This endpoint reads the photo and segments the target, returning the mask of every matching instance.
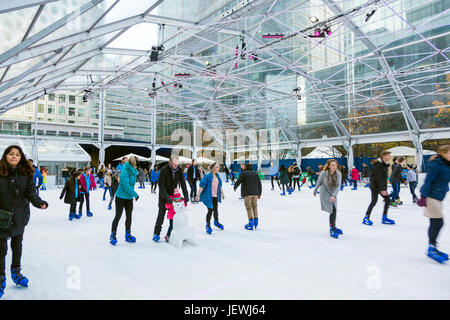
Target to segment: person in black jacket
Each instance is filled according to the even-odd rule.
[[[242,184],[241,188],[241,192],[244,198],[244,201],[248,216],[249,222],[244,228],[248,230],[252,230],[258,226],[258,217],[257,200],[260,199],[262,192],[262,185],[259,177],[257,173],[253,171],[253,168],[251,164],[245,164],[245,170],[242,172],[234,186],[234,191]]]
[[[76,213],[76,206],[80,199],[81,191],[81,187],[79,179],[82,173],[78,171],[74,171],[69,179],[66,183],[61,193],[60,198],[61,200],[64,196],[64,203],[70,204],[69,215],[69,219],[71,222],[74,218],[79,219],[78,215]]]
[[[193,203],[197,202],[195,198],[197,194],[197,180],[200,180],[200,173],[197,166],[197,162],[195,159],[192,161],[192,165],[188,168],[187,173],[187,179],[190,186],[191,191],[190,194],[191,200]]]
[[[172,203],[172,199],[169,197],[174,194],[174,190],[180,183],[183,193],[186,204],[189,200],[185,181],[183,172],[179,165],[179,157],[173,154],[170,158],[169,163],[160,170],[160,174],[158,182],[159,188],[159,201],[158,205],[159,209],[157,219],[155,224],[153,240],[157,243],[160,239],[160,234],[166,211],[166,203]]]
[[[371,192],[371,202],[366,212],[366,214],[363,220],[363,224],[370,225],[374,225],[370,218],[371,213],[378,200],[378,195],[381,195],[384,199],[385,202],[384,207],[382,222],[384,224],[395,224],[395,221],[387,218],[387,214],[389,206],[390,198],[387,192],[387,175],[388,169],[390,165],[389,163],[391,156],[389,151],[382,151],[380,158],[372,161],[372,172],[370,178],[371,182],[370,186]]]
[[[22,150],[19,146],[13,145],[6,148],[0,161],[0,205],[2,221],[0,231],[0,297],[3,295],[6,284],[5,265],[5,259],[7,252],[7,239],[11,238],[12,259],[11,270],[11,277],[15,284],[24,287],[28,287],[28,279],[20,273],[21,269],[22,243],[25,227],[28,223],[30,218],[30,201],[35,208],[46,209],[49,205],[36,194],[35,184],[33,180],[34,170],[27,160]],[[8,212],[13,214],[10,225],[3,219]]]
[[[293,174],[293,189],[294,191],[296,187],[296,183],[298,185],[298,189],[300,192],[300,179],[301,171],[297,163],[294,163]]]
[[[391,197],[391,205],[395,207],[400,204],[403,204],[398,200],[399,198],[400,191],[401,177],[401,173],[403,168],[403,164],[406,158],[402,157],[394,157],[394,162],[392,166],[392,170],[390,178],[390,181],[393,189],[390,195]]]
[[[108,210],[111,210],[112,208],[112,203],[115,197],[115,194],[118,188],[120,180],[120,170],[114,170],[114,172],[111,177],[111,197],[110,201],[108,205]]]

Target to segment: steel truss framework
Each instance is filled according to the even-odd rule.
[[[255,0],[236,6],[237,1],[222,1],[218,9],[196,22],[152,13],[167,0],[149,1],[147,10],[112,22],[106,19],[121,0],[112,1],[88,26],[61,34],[57,32],[106,2],[102,0],[85,1],[78,9],[39,30],[34,30],[44,7],[59,1],[21,1],[0,5],[0,18],[14,11],[35,8],[35,12],[20,42],[0,54],[0,114],[58,90],[80,90],[89,87],[92,99],[99,101],[101,116],[112,106],[126,110],[137,108],[154,110],[148,114],[153,136],[149,144],[155,149],[155,128],[158,115],[176,116],[174,121],[198,123],[215,138],[217,149],[228,150],[222,138],[226,129],[238,129],[244,138],[247,150],[271,149],[273,142],[260,141],[246,132],[252,130],[280,128],[283,138],[278,147],[293,149],[299,156],[302,147],[341,144],[351,153],[354,143],[412,140],[421,159],[421,143],[427,139],[450,137],[450,119],[448,101],[450,82],[450,46],[449,3],[430,0],[422,2],[399,0],[329,0],[301,1]],[[166,48],[158,62],[149,60],[150,51],[111,47],[111,43],[128,32],[132,27],[144,22],[167,27],[172,32],[167,39],[159,39]],[[389,132],[375,131],[371,134],[357,128],[377,119],[396,122]],[[442,9],[414,23],[407,20],[411,13],[437,3],[441,3]],[[427,110],[441,110],[441,123],[433,128],[422,117]],[[261,30],[283,30],[284,38],[270,41],[261,39]],[[393,29],[365,32],[369,24],[388,21],[394,25]],[[324,38],[309,37],[316,28],[330,27],[333,32]],[[306,113],[307,121],[299,122],[289,117],[288,109]],[[158,86],[155,98],[147,97],[155,77],[166,84]],[[293,90],[300,78],[304,84],[299,90],[304,103],[301,107]],[[322,15],[318,22],[312,23],[308,20],[316,11]],[[104,149],[103,128],[99,128],[99,145]],[[376,13],[372,20],[365,21],[365,15],[374,9]],[[428,98],[434,99],[441,103],[415,103]],[[176,77],[176,71],[190,74],[189,78]],[[80,80],[87,77],[96,78],[88,84]],[[235,7],[226,17],[222,16],[231,6]],[[134,99],[130,101],[125,91],[132,92]],[[25,62],[32,62],[26,69],[22,67]],[[102,60],[105,64],[100,67],[95,63]],[[108,93],[113,93],[114,99],[109,101]],[[337,57],[328,62],[327,55]],[[243,150],[242,144],[234,150]],[[242,41],[247,44],[242,51]],[[357,68],[367,70],[357,73]],[[326,135],[325,140],[316,135]],[[407,61],[401,65],[395,62]]]

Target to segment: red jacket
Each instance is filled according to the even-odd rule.
[[[359,180],[359,171],[355,168],[354,167],[351,171],[351,176],[352,180]]]
[[[167,218],[171,220],[172,220],[174,216],[176,213],[175,211],[172,203],[166,203],[165,206],[168,211],[167,214]],[[173,201],[179,202],[184,201],[184,198],[181,197],[180,193],[176,193],[176,194],[169,196],[172,200]],[[187,203],[185,203],[185,206],[187,206]]]
[[[94,177],[91,173],[89,176],[90,182],[90,190],[87,190],[87,184],[83,173],[82,175],[81,173],[80,179],[79,179],[81,187],[83,191],[89,191],[94,189],[97,188]]]

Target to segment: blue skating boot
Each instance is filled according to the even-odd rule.
[[[152,239],[153,241],[158,242],[160,240],[160,236],[156,234],[155,233]]]
[[[388,218],[387,215],[383,215],[382,222],[384,224],[395,224],[395,221]]]
[[[76,219],[80,219],[82,216],[82,211],[79,211],[78,215],[75,216]]]
[[[223,230],[224,230],[224,226],[218,222],[219,221],[214,220],[214,226]]]
[[[342,235],[343,233],[344,232],[340,229],[335,227],[334,229],[337,234]]]
[[[131,235],[130,231],[126,231],[125,238],[126,242],[132,242],[132,243],[136,242],[136,238],[135,237]]]
[[[354,187],[350,190],[358,190],[356,189],[358,188]]]
[[[258,218],[254,218],[253,222],[255,230],[257,228],[258,224]]]
[[[443,255],[442,256],[435,246],[430,244],[428,250],[427,256],[440,263],[445,263],[448,259],[448,255],[447,258]]]
[[[340,190],[341,191],[343,191],[344,187],[344,185],[341,185]]]
[[[115,246],[117,244],[116,233],[112,232],[110,236],[110,244]]]
[[[253,230],[254,223],[254,219],[249,219],[249,223],[244,226],[245,228],[245,229],[249,230]]]
[[[0,299],[3,296],[6,285],[6,276],[0,276]]]
[[[368,216],[365,216],[362,223],[366,225],[372,226],[373,224],[373,223]]]
[[[11,276],[13,281],[17,286],[28,287],[28,279],[20,273],[20,268],[14,268],[16,269],[11,269]]]
[[[211,234],[213,230],[211,229],[210,224],[206,224],[206,232],[209,234]]]
[[[76,219],[76,214],[72,212],[70,213],[69,214],[69,221],[72,221],[75,217]]]
[[[108,206],[108,210],[112,210],[112,205],[110,203]]]
[[[284,192],[279,195],[284,196],[286,195],[285,192]]]
[[[288,194],[291,195],[294,190],[290,188],[288,188]]]
[[[337,239],[339,235],[340,234],[336,232],[335,228],[330,227],[330,236]]]
[[[106,201],[106,199],[107,198],[103,197],[103,201]]]
[[[88,211],[86,215],[89,217],[92,217],[93,215],[93,213],[89,211]]]

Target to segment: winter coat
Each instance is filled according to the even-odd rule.
[[[289,177],[287,173],[287,169],[280,170],[280,174],[279,179],[281,184],[289,184],[290,180],[289,181]]]
[[[369,166],[365,166],[364,168],[363,166],[362,177],[364,178],[368,178],[370,176],[371,172],[370,168]]]
[[[359,171],[355,168],[354,167],[351,171],[351,176],[352,180],[357,181],[358,181],[360,176],[359,175]]]
[[[118,188],[119,184],[119,178],[120,180],[119,176],[115,175],[114,174],[111,178],[111,191],[114,196]]]
[[[105,177],[104,183],[106,187],[111,187],[111,174],[107,174],[103,177]]]
[[[143,169],[141,168],[139,168],[138,174],[139,180],[140,182],[144,182],[145,180],[145,173]]]
[[[341,186],[342,176],[341,172],[338,170],[336,171],[337,175],[337,185],[334,187],[328,184],[329,170],[320,172],[319,178],[316,184],[313,194],[316,195],[320,186],[320,192],[321,210],[329,213],[333,213],[333,204],[337,209],[337,196]],[[330,202],[330,196],[336,197],[334,203]]]
[[[183,172],[181,168],[178,166],[174,174],[172,173],[172,169],[169,163],[161,169],[158,181],[159,191],[159,202],[158,204],[160,208],[164,208],[166,203],[169,202],[170,196],[173,195],[174,189],[180,184],[182,189],[183,195],[185,199],[189,199],[189,195],[187,190]]]
[[[38,179],[38,181],[37,185],[42,185],[43,183],[43,177],[41,173],[37,167],[36,166],[32,166],[36,169],[35,170],[33,177],[33,181],[36,186],[36,179]]]
[[[203,190],[201,194],[200,195],[200,200],[204,203],[207,208],[213,208],[212,189],[213,176],[212,172],[210,172],[204,176],[201,180],[200,182],[200,186]],[[221,201],[221,194],[222,182],[220,176],[217,174],[216,176],[219,182],[217,192],[217,197],[219,204]]]
[[[166,203],[166,205],[165,206],[168,211],[167,214],[167,218],[171,221],[176,213],[176,212],[174,208],[173,203]],[[169,196],[174,202],[181,202],[185,200],[183,199],[179,193]],[[185,203],[185,206],[187,206],[187,203]]]
[[[150,178],[151,182],[157,182],[159,178],[160,172],[161,171],[157,171],[153,169],[150,174],[151,177]]]
[[[274,165],[273,168],[271,165],[270,170],[270,176],[277,176],[278,174],[279,169],[278,166]]]
[[[128,161],[123,167],[120,174],[120,180],[118,188],[115,194],[116,197],[123,199],[130,199],[137,198],[138,196],[134,189],[136,182],[136,177],[138,172]]]
[[[197,166],[190,166],[187,170],[187,180],[189,181],[193,181],[200,180],[200,173]],[[195,178],[193,177],[194,173],[194,168],[195,170]]]
[[[8,176],[0,177],[0,209],[6,210],[14,213],[11,226],[7,229],[0,229],[0,239],[5,239],[23,234],[25,227],[28,223],[30,218],[30,203],[37,208],[39,208],[44,204],[49,205],[36,194],[35,182],[34,184],[32,176],[26,176],[21,174],[15,169],[10,169],[10,173]]]
[[[98,170],[97,175],[98,178],[101,179],[104,177],[106,171],[103,167],[102,169]]]
[[[69,187],[70,180],[68,180],[65,184],[65,185],[61,193],[60,198],[61,200],[64,196],[64,203],[69,204],[74,204],[78,201],[80,201],[81,188],[79,180],[75,180],[75,186],[73,191],[70,190],[70,185]]]
[[[393,183],[399,183],[401,182],[401,178],[402,166],[399,164],[394,163],[392,166],[392,170],[390,178],[390,182]]]
[[[64,178],[68,177],[66,178],[70,177],[70,173],[68,169],[67,168],[63,168],[65,169],[62,169],[62,177]]]
[[[406,177],[407,182],[413,182],[417,181],[417,173],[413,170],[408,170],[407,175],[407,179]]]
[[[251,169],[247,169],[241,174],[239,178],[236,182],[234,186],[234,190],[236,190],[242,182],[241,193],[242,197],[249,196],[261,196],[262,192],[262,186],[261,181],[257,173],[255,172]]]
[[[370,177],[370,189],[378,192],[387,190],[387,176],[389,165],[391,164],[383,162],[380,158],[375,160],[371,163],[373,164],[372,171]]]
[[[87,188],[87,184],[86,179],[84,173],[82,173],[79,180],[83,192],[85,192],[89,193],[89,191],[90,191],[97,188],[93,174],[90,174],[89,176],[90,186],[88,191]]]
[[[429,161],[427,168],[427,173],[425,181],[420,190],[422,197],[427,198],[429,197],[441,201],[444,199],[446,194],[449,190],[450,174],[450,162],[446,160],[439,155],[436,159]]]
[[[293,168],[293,177],[297,177],[298,178],[300,176],[301,172],[300,168],[297,166]]]

